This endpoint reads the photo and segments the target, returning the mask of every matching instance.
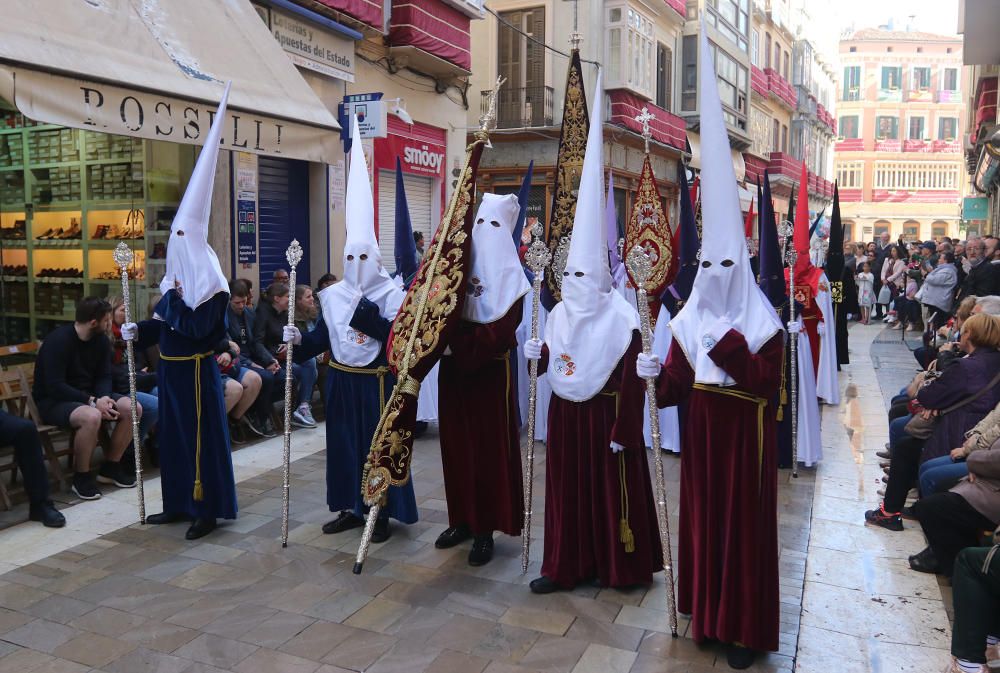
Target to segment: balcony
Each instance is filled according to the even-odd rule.
[[[410,67],[425,74],[440,77],[469,75],[472,63],[471,53],[470,24],[471,20],[465,8],[460,10],[439,0],[391,0],[391,10],[387,42],[396,67]]]
[[[765,99],[769,96],[769,79],[764,70],[751,64],[751,88],[752,92],[757,94]]]
[[[497,128],[522,128],[554,126],[553,110],[554,88],[541,87],[500,88],[497,104]],[[489,100],[492,90],[481,91],[481,113],[485,114],[489,105]]]
[[[962,103],[963,101],[961,91],[944,90],[940,90],[936,92],[936,102],[941,103]]]
[[[931,144],[931,152],[938,153],[961,153],[961,143],[957,140],[934,140]]]
[[[319,4],[344,14],[366,25],[379,33],[383,32],[385,9],[383,3],[372,0],[317,0]]]
[[[864,138],[842,138],[837,141],[835,145],[835,152],[859,152],[864,151]]]
[[[896,139],[876,139],[875,146],[875,152],[898,152],[902,151],[902,144],[900,140]]]
[[[843,92],[842,101],[850,102],[854,102],[859,101],[862,99],[861,91],[860,87],[854,87],[850,88]]]
[[[836,135],[836,121],[831,113],[820,103],[817,106],[817,116],[820,120],[829,130],[832,134]]]
[[[907,102],[933,102],[934,97],[933,92],[929,89],[912,89],[907,92]]]
[[[877,99],[880,102],[902,102],[902,90],[898,88],[878,88]]]
[[[640,98],[626,90],[613,90],[608,92],[608,99],[610,103],[610,109],[609,122],[629,129],[637,133],[642,134],[642,125],[635,120],[645,106],[655,118],[649,122],[652,139],[658,142],[681,150],[685,150],[686,136],[686,125],[683,119],[655,105]]]
[[[926,140],[915,140],[909,139],[902,142],[902,152],[930,152],[932,147],[931,142]]]
[[[779,101],[784,103],[789,109],[795,110],[798,103],[798,96],[793,86],[773,68],[769,68],[764,71],[767,75],[769,93]]]
[[[801,178],[802,163],[794,158],[789,154],[781,152],[771,152],[768,164],[768,172],[772,179],[784,177],[791,182],[796,182]]]
[[[681,17],[686,17],[686,4],[685,0],[665,0],[666,4],[671,8],[677,12]]]

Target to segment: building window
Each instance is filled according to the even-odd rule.
[[[754,65],[759,67],[759,32],[756,30],[751,30],[751,63]]]
[[[846,220],[842,222],[843,232],[843,240],[846,242],[851,242],[855,241],[854,234],[854,222],[850,220]]]
[[[918,222],[914,220],[908,220],[903,223],[903,231],[904,237],[908,240],[917,240],[919,237],[919,230],[920,226]]]
[[[781,62],[781,46],[775,41],[774,47],[774,51],[773,66],[774,70],[780,74]]]
[[[498,30],[498,74],[506,79],[500,99],[500,118],[521,119],[524,113],[524,101],[544,100],[546,54],[543,44],[545,33],[545,7],[538,7],[501,13],[501,20]],[[506,25],[517,27],[523,34]],[[530,39],[524,34],[532,36],[537,42]],[[537,106],[540,112],[543,106]]]
[[[771,47],[772,41],[771,37],[769,33],[765,33],[764,53],[765,63],[764,68],[772,68],[771,51]]]
[[[932,235],[935,239],[939,239],[947,235],[947,223],[943,221],[937,220],[932,225]]]
[[[712,10],[707,13],[707,21],[718,29],[720,33],[738,46],[739,50],[745,53],[749,51],[748,43],[749,27],[749,0],[708,0],[708,5]]]
[[[655,98],[653,72],[655,63],[652,21],[630,7],[616,7],[607,9],[608,53],[608,87],[624,86],[649,98]]]
[[[840,116],[838,126],[839,136],[846,139],[856,139],[860,137],[859,120],[859,116],[854,115],[848,116]]]
[[[712,48],[717,72],[720,97],[725,109],[729,108],[745,118],[747,113],[746,106],[747,69],[730,56],[724,51],[713,44]],[[724,115],[727,121],[735,126],[745,127],[745,121],[741,126],[732,114],[726,115],[724,109]]]
[[[929,162],[908,162],[886,161],[875,163],[873,188],[879,190],[916,192],[921,191],[955,191],[959,189],[960,180],[959,172],[961,165],[957,163]]]
[[[772,139],[772,151],[777,152],[781,151],[780,144],[780,121],[776,119],[773,120]]]
[[[958,78],[958,68],[944,68],[942,74],[941,90],[950,91],[959,91]]]
[[[923,140],[925,137],[925,118],[921,116],[915,116],[909,118],[908,133],[908,140]]]
[[[943,117],[938,119],[938,140],[953,141],[958,137],[958,118],[952,117]]]
[[[788,152],[788,128],[786,125],[782,125],[781,130],[781,150],[784,154]]]
[[[886,116],[876,116],[876,137],[880,139],[899,140],[899,131],[898,127],[899,121],[898,117]]]
[[[790,56],[789,52],[785,51],[783,55],[782,72],[782,76],[787,80],[789,79],[790,75],[789,71],[790,67]]]
[[[931,67],[914,67],[912,75],[912,89],[919,91],[928,91],[931,87]]]
[[[864,161],[852,161],[850,162],[841,162],[836,165],[835,173],[838,185],[841,189],[860,189],[863,187],[864,173]]]
[[[842,101],[857,101],[861,100],[861,66],[848,66],[844,68],[843,88]]]
[[[682,51],[682,96],[681,107],[682,111],[693,112],[697,109],[697,59],[698,39],[696,35],[683,36]]]
[[[883,66],[881,72],[881,88],[888,90],[897,90],[901,89],[902,71],[902,66]]]
[[[884,233],[890,233],[891,227],[890,221],[883,220],[879,220],[874,223],[874,233],[876,240]]]
[[[657,48],[656,104],[661,108],[668,111],[671,109],[672,65],[672,53],[670,48],[660,43]]]
[[[766,111],[755,106],[751,106],[750,111],[750,135],[752,140],[751,153],[764,158],[768,158],[773,145],[771,125],[772,120],[770,116]]]

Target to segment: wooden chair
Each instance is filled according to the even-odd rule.
[[[26,363],[33,364],[40,346],[39,342],[27,342],[27,343],[4,346],[0,347],[0,365],[5,369],[10,369],[14,366]]]
[[[34,371],[33,365],[21,365],[11,371],[18,375],[21,388],[23,392],[22,413],[35,422],[43,448],[50,467],[50,476],[55,478],[61,490],[66,490],[68,483],[60,462],[60,458],[67,457],[67,468],[71,469],[73,460],[73,431],[44,423],[39,412],[31,391]],[[59,450],[55,448],[57,440],[65,440],[65,446]]]
[[[20,402],[22,398],[20,377],[17,372],[0,371],[0,406],[7,407],[5,410],[16,416],[22,416],[19,412]],[[13,446],[0,439],[0,473],[11,472],[10,482],[13,487],[18,467],[14,459],[14,453]],[[0,503],[8,511],[12,506],[11,494],[1,477],[0,480]]]

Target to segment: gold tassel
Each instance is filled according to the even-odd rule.
[[[635,549],[634,535],[626,519],[622,518],[619,522],[620,534],[620,540],[624,545],[626,553],[632,553]]]
[[[624,451],[618,452],[619,471],[621,491],[621,501],[622,513],[619,523],[619,537],[624,546],[626,553],[631,553],[635,551],[635,544],[634,535],[628,523],[628,498],[625,473]]]
[[[203,501],[204,494],[202,485],[200,481],[196,481],[194,485],[193,494],[193,499],[198,502]]]

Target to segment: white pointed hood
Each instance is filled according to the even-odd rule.
[[[705,32],[702,25],[699,60],[700,70],[699,89],[703,231],[699,266],[690,297],[670,326],[674,337],[679,343],[695,372],[695,382],[708,384],[733,385],[733,379],[712,361],[703,345],[704,337],[720,318],[726,317],[734,329],[744,336],[751,352],[755,353],[782,328],[776,313],[754,280],[745,241],[745,235],[730,147],[723,118],[715,69]]]
[[[231,81],[226,87],[204,145],[199,155],[187,187],[172,223],[166,258],[166,272],[160,284],[160,293],[165,294],[179,282],[183,291],[183,302],[193,310],[219,292],[228,292],[228,281],[220,266],[219,260],[207,240],[212,197],[221,135],[225,120]]]
[[[483,195],[482,202],[476,214],[472,234],[471,259],[471,270],[468,276],[467,295],[463,310],[463,318],[472,322],[486,324],[498,320],[508,313],[513,304],[530,290],[513,238],[513,232],[519,213],[519,204],[516,194],[500,195],[488,193]]]
[[[633,330],[638,329],[638,314],[620,294],[612,289],[604,215],[603,162],[602,74],[598,72],[590,128],[581,177],[569,252],[561,289],[562,301],[554,307],[546,325],[545,338],[550,354],[547,377],[554,392],[564,399],[579,402],[590,399],[601,391],[631,342]]]
[[[384,269],[375,233],[373,196],[356,117],[352,122],[352,143],[346,199],[346,240],[343,259],[344,276],[342,280],[328,287],[319,293],[324,320],[328,329],[333,357],[341,364],[357,367],[366,366],[376,359],[382,347],[380,342],[350,327],[356,304],[355,297],[362,296],[377,305],[383,318],[393,321],[406,295]]]

